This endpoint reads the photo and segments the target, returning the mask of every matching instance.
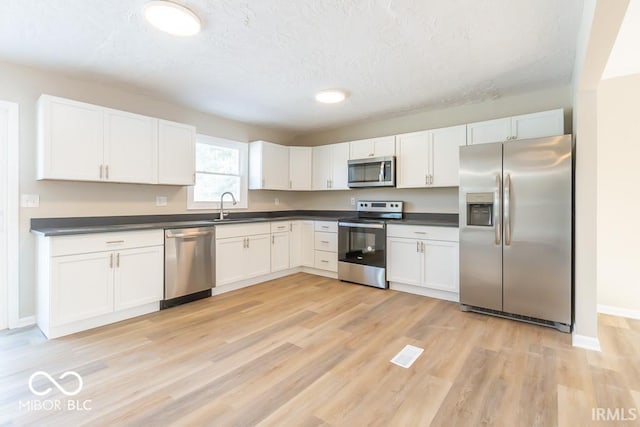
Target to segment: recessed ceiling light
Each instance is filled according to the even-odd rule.
[[[183,6],[166,0],[155,0],[147,3],[144,8],[144,15],[146,19],[150,24],[159,29],[170,34],[178,36],[189,36],[194,35],[200,31],[201,27],[200,20],[197,15],[190,10]]]
[[[341,90],[332,89],[330,90],[325,90],[317,93],[315,97],[316,101],[323,103],[337,103],[341,102],[345,100],[347,96],[345,92]]]

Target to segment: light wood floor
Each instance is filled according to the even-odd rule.
[[[640,321],[600,316],[601,353],[572,348],[570,335],[542,327],[460,311],[456,304],[398,292],[345,284],[338,281],[305,274],[296,275],[68,337],[47,341],[35,330],[0,333],[0,423],[43,425],[98,425],[333,426],[474,426],[478,425],[527,426],[577,426],[598,425],[592,421],[592,408],[640,408]],[[84,388],[77,396],[66,398],[54,387],[47,399],[91,400],[89,412],[20,410],[20,403],[34,398],[27,385],[30,374],[42,369],[57,378],[65,371],[74,370],[83,376]],[[407,343],[426,349],[410,369],[403,369],[388,362]],[[34,382],[39,391],[53,385],[42,377]],[[77,383],[70,378],[59,382],[71,390]],[[599,425],[614,426],[616,422],[603,422]],[[635,425],[627,420],[619,425]]]

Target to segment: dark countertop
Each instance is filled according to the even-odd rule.
[[[35,218],[31,220],[31,232],[43,236],[56,236],[86,234],[110,232],[131,231],[173,228],[204,227],[218,225],[295,220],[326,220],[333,221],[345,218],[355,218],[355,211],[310,211],[249,212],[232,213],[224,221],[216,220],[217,215],[212,213],[202,214],[157,215],[133,216],[91,217],[59,218]],[[454,227],[458,227],[458,214],[405,213],[405,219],[399,220],[388,220],[387,224],[397,224]]]

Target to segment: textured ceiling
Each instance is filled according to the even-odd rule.
[[[160,32],[143,21],[142,11],[145,0],[0,0],[0,60],[58,69],[90,79],[131,84],[142,90],[204,111],[244,121],[306,131],[335,126],[374,117],[395,115],[415,109],[460,104],[570,82],[582,0],[182,0],[205,21],[203,31],[193,38],[177,38]],[[347,89],[352,96],[340,105],[318,105],[313,98],[316,91],[335,87]]]

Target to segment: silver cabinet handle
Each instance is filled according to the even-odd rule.
[[[323,241],[325,240],[321,241],[321,243],[325,244],[329,244],[331,242],[327,241]]]
[[[102,179],[103,177],[103,171],[104,165],[101,164],[100,167],[99,174],[99,178]]]
[[[416,252],[420,252],[420,242],[418,241],[416,241]]]
[[[275,243],[275,237],[273,234],[271,237],[271,242],[273,246]]]
[[[329,261],[327,260],[321,260],[321,262],[325,263],[329,263]]]
[[[112,270],[113,266],[113,253],[111,253],[110,256],[109,264],[109,268],[111,268]]]
[[[428,175],[425,175],[425,185],[429,184],[428,183]]]
[[[116,268],[119,268],[120,266],[120,253],[117,253],[116,256]]]
[[[421,253],[424,253],[425,247],[424,242],[420,242]]]
[[[250,238],[247,237],[247,248],[251,247],[250,246]]]
[[[292,232],[293,230],[293,225],[291,222],[289,225],[289,231]]]
[[[428,233],[421,231],[414,231],[415,234],[425,235]]]
[[[511,205],[510,201],[511,193],[511,183],[510,174],[507,174],[505,178],[504,189],[504,198],[503,202],[504,216],[504,225],[505,229],[504,231],[505,245],[511,245],[511,214],[510,209]]]
[[[109,177],[109,165],[106,165],[105,168],[105,177],[108,181]]]
[[[501,178],[500,174],[496,174],[496,190],[494,194],[493,212],[494,224],[495,240],[495,244],[498,245],[501,243],[501,223],[500,216],[501,218],[500,209],[500,205],[501,183]]]
[[[125,242],[125,240],[115,240],[111,241],[106,241],[106,244],[120,244]]]

